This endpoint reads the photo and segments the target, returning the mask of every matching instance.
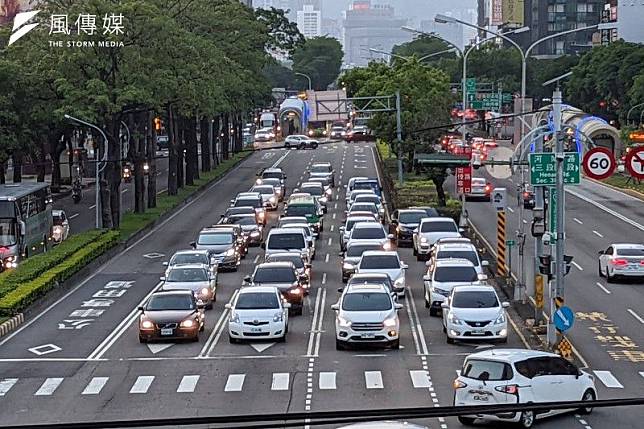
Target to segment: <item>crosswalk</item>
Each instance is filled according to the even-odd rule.
[[[332,371],[316,372],[317,381],[316,386],[321,391],[335,391],[347,386],[354,389],[361,382],[363,388],[372,392],[393,387],[400,388],[425,389],[434,390],[431,378],[427,370],[409,370],[406,379],[387,380],[381,370],[362,371],[362,376],[349,378]],[[243,392],[245,388],[254,389],[266,384],[269,391],[291,391],[295,373],[283,372],[270,373],[270,383],[263,383],[263,379],[269,375],[259,374],[234,373],[226,375],[224,385],[217,387],[207,375],[193,374],[182,375],[177,385],[170,387],[173,392],[185,394],[194,393],[201,384],[205,385],[204,389],[212,391],[218,390],[227,393]],[[38,397],[48,397],[56,395],[67,384],[78,389],[81,396],[98,396],[110,385],[111,377],[105,376],[96,376],[80,384],[72,377],[51,377],[42,379],[30,378],[0,378],[0,401],[23,383],[24,387],[23,392]],[[112,384],[119,388],[126,388],[130,395],[145,395],[165,377],[150,375],[138,375],[128,384],[120,379],[113,379]],[[598,386],[610,389],[625,389],[624,384],[609,370],[593,370]],[[636,379],[640,382],[644,382],[644,371],[639,371],[639,377],[629,378],[628,383]],[[167,381],[158,388],[168,389]],[[456,371],[457,377],[460,371]]]

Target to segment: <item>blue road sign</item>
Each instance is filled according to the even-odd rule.
[[[574,313],[570,308],[566,306],[562,306],[555,312],[554,317],[554,323],[556,327],[559,331],[564,332],[571,328],[574,323]]]

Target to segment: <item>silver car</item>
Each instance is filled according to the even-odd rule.
[[[161,291],[182,290],[189,290],[193,293],[198,302],[202,302],[207,308],[211,309],[216,299],[216,287],[217,277],[212,275],[208,269],[202,264],[178,264],[168,269],[167,275],[159,278],[163,283],[161,287]]]

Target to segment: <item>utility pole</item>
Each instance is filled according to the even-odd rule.
[[[402,149],[402,134],[401,113],[400,96],[400,92],[398,89],[396,92],[396,122],[397,144],[398,178],[401,185],[404,183],[403,172]]]
[[[540,237],[536,237],[534,241],[534,283],[534,287],[535,301],[538,305],[535,305],[535,326],[540,326],[542,322],[543,307],[544,285],[548,283],[545,277],[540,274],[539,267],[540,256],[544,255],[543,243]],[[542,186],[534,186],[534,193],[535,202],[533,213],[541,213],[543,217],[545,211],[544,190]],[[533,139],[536,154],[543,152],[543,135],[537,133]]]

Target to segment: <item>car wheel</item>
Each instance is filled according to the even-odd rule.
[[[611,275],[609,270],[607,266],[606,271],[606,281],[609,283],[614,283],[615,281],[615,277]]]
[[[589,389],[584,392],[584,394],[581,399],[582,402],[590,401],[594,401],[596,398],[595,393],[591,390]],[[583,407],[578,410],[580,414],[591,414],[594,408],[590,407]]]
[[[449,344],[454,344],[454,339],[449,337],[449,335],[446,335],[446,342]]]
[[[413,248],[413,255],[417,257],[418,259],[416,260],[420,260],[419,257],[419,255],[417,251],[415,246],[413,245],[412,244]]]
[[[444,324],[442,328],[443,332],[443,333],[447,333],[447,330],[445,325]]]
[[[391,342],[391,348],[396,350],[400,349],[400,339],[397,339]]]
[[[497,341],[498,343],[505,344],[508,342],[508,338],[507,336],[498,340]]]
[[[533,411],[523,411],[519,419],[519,427],[526,429],[528,429],[532,428],[535,419]]]
[[[602,263],[598,262],[598,274],[600,278],[603,277],[604,277],[604,275],[601,268],[601,264]]]
[[[317,144],[312,144],[312,149],[315,149],[319,146]]]
[[[459,416],[457,417],[459,422],[464,425],[473,425],[475,421],[475,418],[467,417],[463,416]]]
[[[286,333],[283,334],[285,335],[283,335],[277,339],[277,342],[280,343],[284,343],[286,340]]]
[[[306,148],[304,144],[300,144],[298,148],[299,149],[304,150]]]
[[[229,343],[234,344],[238,343],[238,339],[234,338],[229,334]]]
[[[341,341],[337,339],[336,340],[336,350],[346,350],[346,345]]]
[[[139,342],[143,344],[146,343],[147,343],[147,339],[143,338],[144,337],[139,336]]]
[[[285,143],[284,145],[285,149],[290,149],[290,145],[289,143]]]
[[[437,309],[430,306],[429,312],[430,316],[437,317],[438,315],[438,311]]]

